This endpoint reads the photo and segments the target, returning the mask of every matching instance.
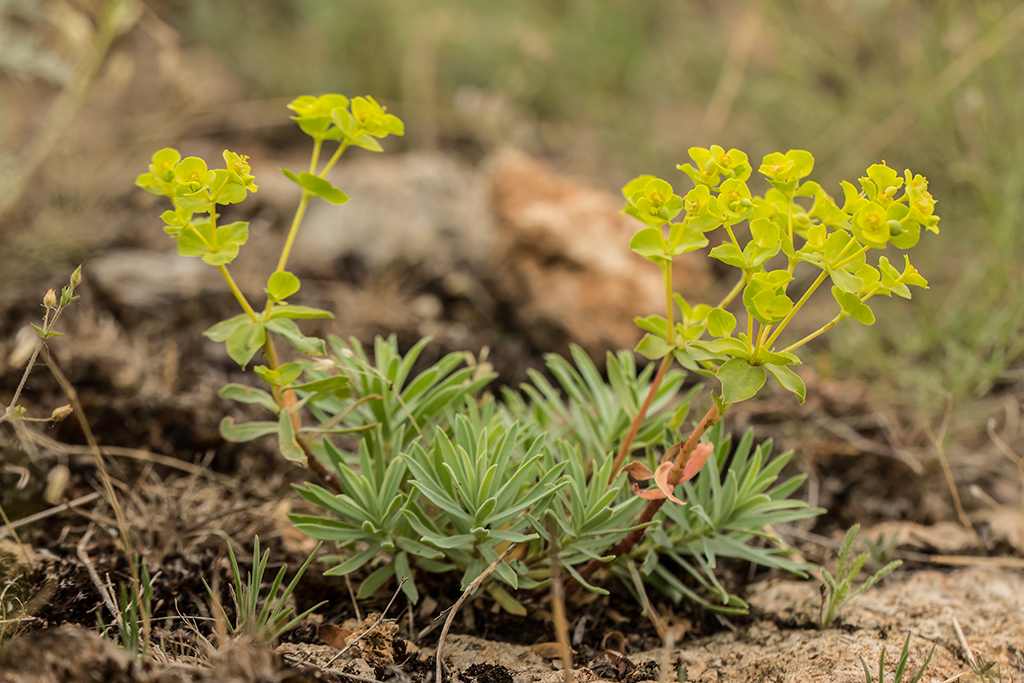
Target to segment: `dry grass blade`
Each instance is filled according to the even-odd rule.
[[[958,518],[961,523],[971,536],[979,550],[983,555],[986,551],[984,544],[974,528],[964,509],[956,486],[956,482],[949,464],[943,443],[949,426],[952,413],[952,397],[947,402],[946,411],[938,435],[933,434],[930,427],[926,427],[928,435],[938,454],[947,485],[949,489]]]
[[[75,389],[56,363],[51,354],[47,351],[45,358],[48,367],[74,408],[74,414],[93,454],[100,477],[116,520],[123,547],[131,573],[133,597],[139,605],[142,601],[142,587],[137,565],[135,561],[136,555],[130,531],[99,445],[84,412]],[[143,637],[147,643],[150,638],[150,623],[148,619],[143,619]],[[80,545],[80,553],[85,552]]]
[[[560,564],[558,558],[559,547],[558,542],[558,529],[557,522],[553,517],[549,517],[548,524],[548,531],[551,542],[550,550],[551,566],[551,591],[550,595],[556,636],[558,647],[563,669],[563,679],[565,683],[572,683],[574,676],[572,654],[569,636],[569,626],[566,616],[564,588]]]
[[[474,579],[455,603],[448,610],[448,615],[445,621],[437,646],[435,679],[436,683],[443,683],[443,648],[445,639],[456,614],[464,602],[487,577],[496,570],[499,565],[518,547],[519,543],[513,542],[478,576]]]
[[[1024,548],[1024,458],[1016,454],[1002,438],[995,432],[995,419],[990,419],[987,423],[986,428],[989,438],[1001,453],[1017,466],[1021,498],[1019,516],[1020,514],[1020,522],[1018,542],[1018,548]]]
[[[3,515],[5,522],[5,528],[0,529],[0,541],[4,538],[4,533],[10,533],[18,543],[18,537],[15,530],[23,526],[26,526],[64,511],[82,505],[86,504],[100,497],[99,492],[94,492],[80,497],[76,499],[34,514],[9,523],[1,505],[0,508],[0,515]]]

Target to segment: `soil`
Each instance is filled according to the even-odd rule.
[[[0,503],[14,525],[0,530],[0,681],[433,681],[441,613],[459,597],[454,585],[426,585],[420,606],[397,601],[381,624],[367,614],[384,610],[394,585],[356,605],[346,582],[311,568],[294,596],[297,610],[328,601],[273,650],[227,636],[203,580],[225,606],[231,603],[227,542],[247,567],[254,534],[271,550],[271,569],[299,566],[316,544],[293,529],[286,516],[305,507],[291,488],[311,475],[282,461],[265,442],[225,444],[216,428],[223,414],[245,417],[245,409],[217,398],[222,384],[245,379],[220,348],[200,336],[208,324],[234,313],[232,299],[177,257],[155,223],[159,208],[131,186],[152,150],[167,143],[210,157],[242,138],[267,169],[302,155],[306,140],[275,124],[244,132],[203,92],[243,101],[243,88],[208,55],[170,47],[182,70],[144,88],[148,45],[143,31],[132,31],[116,49],[136,62],[135,81],[96,92],[12,213],[0,218],[0,396],[6,405],[21,377],[26,326],[38,321],[41,293],[62,284],[75,263],[86,261],[82,298],[60,321],[65,336],[50,343],[51,356],[76,389],[85,417],[101,445],[125,518],[153,578],[154,631],[152,655],[141,664],[120,647],[103,594],[131,576],[95,459],[75,418],[0,431]],[[883,648],[890,673],[909,633],[909,668],[921,667],[932,652],[924,681],[942,681],[968,671],[967,679],[1024,681],[1024,535],[1018,472],[1005,452],[1021,452],[1021,384],[1006,385],[944,416],[901,407],[853,380],[838,380],[807,373],[808,401],[800,408],[780,395],[754,401],[730,412],[732,431],[750,428],[799,454],[791,466],[810,475],[802,496],[830,512],[807,525],[773,530],[807,559],[833,568],[842,533],[853,523],[863,524],[860,538],[888,540],[887,554],[905,565],[848,606],[833,629],[820,630],[821,582],[725,566],[752,609],[750,617],[731,619],[655,600],[656,620],[644,614],[625,589],[612,583],[610,597],[581,596],[568,604],[575,681],[864,681],[861,657],[876,671]],[[307,299],[348,313],[323,331],[370,340],[377,333],[396,333],[406,349],[428,329],[437,339],[427,354],[485,347],[503,382],[516,384],[543,354],[499,307],[487,310],[409,264],[373,265],[351,257],[326,267],[296,264]],[[527,618],[510,617],[477,597],[464,604],[442,652],[447,678],[484,683],[564,680],[548,603],[530,602]],[[245,209],[255,234],[235,274],[245,289],[260,291],[259,264],[283,239],[283,212],[270,198]],[[33,372],[22,402],[32,415],[46,415],[67,401],[58,383],[44,366]],[[41,117],[56,94],[34,83],[5,83],[2,101],[20,101]],[[370,632],[343,655],[325,625]],[[961,519],[946,484],[935,431],[966,511]],[[31,110],[8,122],[7,138],[33,134]],[[182,110],[168,104],[187,86],[192,101]]]

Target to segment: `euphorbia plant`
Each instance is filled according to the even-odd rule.
[[[903,177],[884,163],[871,165],[857,187],[844,180],[841,184],[845,199],[842,207],[816,182],[803,180],[813,171],[814,157],[804,150],[768,154],[758,169],[771,187],[763,196],[753,196],[747,184],[752,168],[744,151],[715,146],[688,150],[693,163],[678,166],[696,186],[681,198],[667,181],[645,174],[625,185],[626,212],[645,224],[633,236],[629,248],[660,267],[664,282],[666,315],[638,318],[636,322],[646,333],[636,350],[650,359],[662,361],[651,388],[652,396],[673,361],[696,373],[716,377],[721,391],[712,393],[712,405],[687,438],[669,449],[654,472],[640,461],[623,464],[630,451],[633,428],[622,442],[613,469],[613,477],[625,471],[638,481],[654,480],[657,488],[643,491],[635,484],[633,493],[650,501],[639,521],[646,524],[666,501],[686,504],[672,493],[675,487],[693,477],[706,462],[711,446],[700,442],[700,437],[716,424],[732,404],[754,397],[770,377],[803,402],[806,386],[791,367],[801,362],[793,352],[848,317],[870,326],[876,318],[867,301],[877,295],[911,297],[909,286],[928,287],[905,254],[902,272],[881,254],[872,266],[867,257],[871,250],[909,249],[917,244],[922,228],[938,234],[938,219],[925,177],[906,171]],[[709,233],[724,230],[723,242],[711,250],[709,256],[739,271],[735,286],[717,306],[692,305],[672,289],[672,263],[675,256],[707,247]],[[785,345],[778,340],[813,295],[828,279],[839,312],[812,333]],[[800,263],[821,271],[795,302],[788,291]],[[628,551],[644,533],[638,529],[612,549],[615,556]],[[736,297],[741,297],[744,322],[737,333],[737,317],[727,309]],[[634,428],[643,422],[646,402],[633,421]],[[581,573],[588,577],[600,564],[594,561]]]
[[[302,354],[315,357],[327,354],[324,341],[304,335],[294,320],[333,317],[330,312],[286,302],[301,289],[299,278],[285,268],[308,204],[316,196],[336,205],[348,202],[348,196],[324,178],[346,150],[354,145],[375,152],[383,151],[378,138],[404,134],[404,124],[370,97],[349,99],[341,95],[331,94],[318,97],[302,96],[287,105],[296,114],[291,118],[314,140],[309,170],[297,173],[282,168],[284,175],[298,185],[302,194],[276,268],[267,281],[263,311],[257,311],[236,284],[228,268],[248,239],[248,223],[239,221],[219,226],[219,206],[239,203],[258,189],[246,156],[224,150],[224,168],[212,170],[200,157],[182,158],[178,150],[167,148],[154,153],[149,169],[135,180],[138,187],[171,200],[173,209],[163,212],[164,231],[176,240],[181,256],[198,257],[218,269],[244,312],[210,327],[204,334],[214,341],[225,343],[228,355],[244,368],[261,349],[268,364],[256,366],[255,373],[271,387],[271,394],[236,385],[225,387],[225,395],[238,401],[263,404],[279,415],[276,423],[257,423],[237,428],[227,417],[221,427],[227,438],[246,440],[277,432],[282,454],[291,461],[312,467],[326,480],[336,485],[336,480],[311,453],[304,435],[299,410],[310,400],[347,393],[348,378],[343,374],[311,382],[298,382],[306,366],[298,362],[281,363],[273,336],[280,336]],[[324,143],[338,143],[327,163],[319,164]],[[310,392],[300,402],[297,391]]]
[[[908,285],[927,286],[907,261],[900,272],[883,256],[868,264],[869,250],[913,247],[923,227],[934,232],[937,220],[922,176],[898,176],[883,164],[870,167],[858,190],[846,182],[841,209],[816,183],[805,181],[814,163],[807,151],[768,155],[760,169],[771,189],[755,197],[746,184],[752,170],[743,152],[718,148],[690,150],[695,165],[680,166],[697,187],[680,197],[666,181],[642,175],[624,188],[628,212],[643,222],[629,246],[659,267],[664,278],[665,314],[636,320],[647,333],[636,350],[655,362],[639,368],[631,351],[607,354],[605,379],[582,350],[573,347],[571,360],[548,356],[550,379],[535,371],[520,389],[504,387],[498,397],[480,392],[494,378],[464,353],[451,353],[417,374],[413,371],[428,339],[401,355],[394,339],[377,339],[370,354],[358,341],[306,336],[295,321],[332,316],[329,312],[290,303],[301,283],[286,265],[307,204],[315,196],[340,205],[348,198],[325,177],[348,147],[380,151],[379,138],[403,132],[402,123],[370,98],[300,97],[289,105],[299,126],[314,140],[309,171],[283,171],[300,189],[299,207],[265,290],[266,302],[258,311],[236,285],[227,269],[248,237],[246,223],[219,224],[219,206],[240,202],[257,188],[245,157],[225,150],[222,170],[171,149],[160,150],[137,184],[172,201],[162,218],[181,255],[199,257],[219,269],[243,312],[206,330],[244,368],[261,350],[266,363],[253,369],[269,390],[231,383],[221,396],[263,407],[274,418],[245,424],[222,420],[222,435],[238,442],[276,433],[283,456],[317,472],[323,485],[303,484],[298,492],[324,512],[291,516],[299,530],[338,546],[331,574],[361,573],[360,599],[394,579],[422,572],[451,573],[467,588],[496,558],[507,557],[482,586],[504,609],[521,614],[526,610],[516,593],[547,586],[556,545],[558,563],[578,586],[605,592],[591,576],[603,565],[625,577],[633,561],[646,581],[673,599],[690,599],[722,612],[744,612],[746,604],[723,587],[714,574],[718,557],[732,557],[797,573],[809,569],[782,548],[748,543],[774,525],[822,513],[791,497],[805,477],[779,478],[791,454],[772,457],[770,443],[754,447],[749,431],[734,447],[718,423],[731,405],[754,396],[770,376],[803,401],[805,385],[790,367],[800,362],[794,351],[844,318],[873,323],[868,301],[876,294],[909,296]],[[691,304],[672,290],[673,257],[705,247],[716,229],[725,237],[709,254],[739,271],[735,287],[717,306]],[[827,278],[840,311],[817,332],[783,347],[780,337]],[[706,414],[684,435],[690,403],[699,387],[681,395],[686,371],[715,377],[721,383]],[[801,265],[822,271],[795,301],[788,292]],[[299,356],[285,363],[274,343],[275,335],[284,338]],[[401,584],[410,601],[419,597],[415,580]],[[336,144],[327,163],[320,162],[326,144]]]

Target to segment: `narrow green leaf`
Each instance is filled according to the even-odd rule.
[[[278,429],[278,423],[265,421],[236,424],[232,417],[224,417],[221,421],[219,426],[220,434],[227,442],[244,443],[266,435],[276,433]]]
[[[380,552],[382,545],[378,542],[373,544],[369,547],[346,560],[340,564],[324,572],[324,575],[336,576],[345,575],[362,567]]]
[[[326,355],[326,345],[324,341],[318,338],[303,335],[296,324],[290,319],[272,316],[271,320],[264,324],[267,329],[280,335],[286,339],[301,353],[311,356],[321,356]]]
[[[282,319],[307,319],[332,318],[335,316],[330,312],[325,310],[304,306],[284,304],[282,303],[274,307],[269,316],[269,320]]]
[[[337,397],[342,398],[348,395],[349,383],[348,377],[341,375],[337,375],[297,385],[290,386],[290,388],[298,391],[317,392],[334,392]],[[340,395],[336,392],[342,392]]]
[[[282,168],[283,174],[301,187],[310,194],[320,197],[334,204],[342,204],[348,201],[348,196],[342,191],[334,186],[327,180],[318,176],[305,172],[301,172],[297,175],[292,171]]]

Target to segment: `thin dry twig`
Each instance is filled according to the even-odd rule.
[[[550,595],[556,638],[562,663],[564,683],[573,683],[574,677],[572,654],[569,636],[569,625],[566,616],[564,589],[560,563],[558,557],[558,531],[557,522],[551,516],[548,521],[548,530],[550,538],[551,578],[551,588]]]
[[[364,637],[376,629],[385,619],[387,613],[400,592],[404,584],[410,577],[403,576],[400,580],[398,585],[391,599],[377,620],[371,627],[367,629],[343,648],[329,661],[320,668],[325,669],[330,666],[346,652]]]
[[[967,642],[961,627],[956,617],[954,615],[951,620],[959,642],[972,669],[977,669],[977,663],[972,651]]]
[[[953,404],[951,396],[947,402],[945,415],[938,435],[933,434],[930,427],[926,426],[927,433],[938,454],[947,485],[950,490],[955,509],[961,523],[971,536],[981,553],[986,552],[983,542],[975,530],[962,505],[951,468],[950,468],[943,443],[949,426],[952,413]]]
[[[176,469],[188,473],[201,476],[220,483],[229,484],[234,484],[234,480],[230,477],[211,471],[207,468],[200,465],[150,451],[145,449],[110,446],[101,446],[100,451],[103,455],[137,460]],[[27,432],[33,442],[57,453],[72,455],[93,455],[91,447],[87,445],[66,444],[56,440],[37,430],[31,429]]]
[[[349,574],[345,574],[344,577],[345,582],[349,595],[351,601],[354,608],[356,620],[362,623],[362,618],[359,606],[357,601],[355,592],[353,588]]]
[[[996,433],[995,426],[995,419],[990,419],[987,423],[986,428],[990,439],[1002,454],[1017,465],[1021,498],[1019,514],[1020,515],[1019,538],[1019,548],[1024,548],[1024,458],[1015,453],[1003,439]]]
[[[19,519],[7,525],[6,528],[0,529],[0,541],[9,530],[13,534],[14,529],[31,524],[77,506],[86,504],[100,497],[99,492],[93,492],[43,511]],[[17,535],[13,536],[17,539]]]
[[[435,683],[442,683],[443,671],[443,645],[455,615],[465,601],[486,578],[518,547],[519,542],[513,542],[478,576],[474,579],[454,604],[447,610],[448,614],[440,635],[436,652],[436,674]]]
[[[91,526],[82,537],[76,548],[76,553],[79,559],[83,564],[103,602],[111,613],[116,622],[121,625],[121,614],[115,605],[111,596],[108,592],[106,586],[99,577],[91,560],[86,552],[85,547],[93,532],[93,528]]]
[[[74,409],[74,414],[92,453],[110,504],[114,514],[131,575],[133,596],[137,604],[143,604],[141,581],[138,569],[138,564],[130,531],[99,445],[84,412],[76,390],[56,363],[47,348],[44,359],[50,371],[64,392]],[[150,642],[150,619],[143,619],[143,633],[145,642]]]
[[[0,530],[6,530],[14,539],[19,549],[22,553],[29,569],[34,570],[35,566],[30,552],[17,533],[14,525],[11,521],[2,505],[0,505],[0,516],[4,523],[4,529]]]

